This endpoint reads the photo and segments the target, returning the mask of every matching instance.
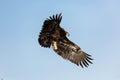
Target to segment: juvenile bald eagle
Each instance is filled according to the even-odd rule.
[[[52,45],[53,50],[59,55],[63,57],[65,59],[69,60],[73,63],[74,63],[79,66],[80,65],[82,67],[88,67],[90,62],[92,64],[91,60],[94,60],[90,57],[92,56],[82,51],[80,47],[79,47],[74,43],[67,38],[66,35],[69,33],[66,31],[62,28],[61,29],[60,23],[62,19],[62,18],[61,14],[57,14],[55,15],[51,16],[45,20],[43,24],[42,29],[39,35],[38,41],[41,46],[46,48],[50,48]]]

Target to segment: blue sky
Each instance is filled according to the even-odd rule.
[[[0,79],[9,80],[120,80],[120,0],[56,0],[4,0],[0,0]],[[46,49],[39,46],[37,39],[42,26],[44,20],[50,16],[57,13],[62,13],[63,17],[61,24],[61,25],[64,29],[70,33],[69,39],[71,40],[80,46],[83,50],[89,54],[91,54],[94,59],[93,64],[88,67],[89,68],[84,68],[84,69],[75,65],[68,61],[63,59],[59,56],[51,49]]]

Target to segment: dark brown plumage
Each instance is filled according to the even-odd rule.
[[[69,33],[67,32],[62,28],[60,27],[60,23],[62,19],[62,18],[61,14],[57,15],[59,14],[54,15],[51,17],[50,15],[49,19],[47,19],[45,20],[40,33],[38,40],[39,44],[43,47],[50,48],[52,45],[53,50],[59,55],[63,57],[65,59],[69,60],[73,63],[74,63],[79,66],[80,64],[82,68],[83,67],[88,67],[90,62],[92,64],[91,60],[94,60],[90,57],[92,56],[82,51],[80,47],[79,47],[74,43],[67,38],[66,35]]]

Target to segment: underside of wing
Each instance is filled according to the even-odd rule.
[[[42,28],[41,32],[40,32],[38,40],[39,44],[43,47],[50,47],[51,45],[51,40],[52,42],[51,35],[55,33],[54,31],[56,31],[55,28],[55,27],[59,27],[59,25],[61,21],[62,17],[61,14],[57,15],[59,14],[51,16],[50,15],[49,19],[47,19],[45,20],[43,25]]]
[[[92,65],[91,59],[92,61],[91,55],[88,54],[84,52],[75,44],[70,41],[66,40],[68,41],[64,41],[54,42],[56,41],[52,42],[53,49],[54,51],[65,59],[69,60],[73,63],[74,63],[79,66],[80,65],[82,67],[88,67],[90,62]]]

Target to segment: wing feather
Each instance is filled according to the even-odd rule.
[[[43,27],[42,25],[42,29],[39,35],[38,41],[41,46],[44,47],[49,47],[50,49],[52,38],[51,40],[51,35],[56,31],[55,28],[55,27],[59,27],[59,25],[61,21],[62,17],[60,13],[58,16],[58,13],[55,17],[55,15],[49,17],[49,19],[47,18],[44,22]]]
[[[57,48],[56,50],[53,46],[53,49],[57,54],[61,56],[65,59],[69,60],[73,63],[74,63],[79,66],[80,65],[82,67],[88,67],[90,62],[92,64],[91,60],[94,60],[90,57],[92,56],[82,51],[81,48],[80,48],[75,44],[73,42],[66,40],[68,41],[60,41],[56,42],[54,40],[53,44],[55,42],[57,47]]]

